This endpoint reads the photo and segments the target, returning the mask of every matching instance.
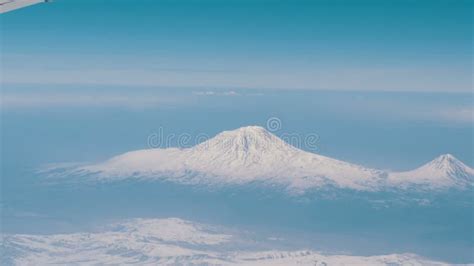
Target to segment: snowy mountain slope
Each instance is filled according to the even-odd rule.
[[[402,186],[406,187],[409,186],[420,185],[435,189],[454,187],[461,188],[467,187],[473,185],[474,174],[474,170],[467,166],[450,154],[444,154],[414,170],[403,172],[398,172],[390,173],[388,177],[388,181],[395,186]]]
[[[368,168],[301,150],[290,145],[261,127],[255,126],[249,126],[230,131],[224,131],[213,138],[193,147],[184,149],[175,148],[138,150],[126,153],[112,158],[106,162],[69,169],[66,173],[79,175],[94,174],[96,178],[104,180],[116,180],[132,178],[139,179],[156,179],[188,184],[223,185],[261,183],[280,186],[293,193],[300,193],[330,185],[334,187],[364,191],[375,191],[388,188],[406,188],[412,185],[430,184],[431,187],[442,188],[452,187],[463,188],[472,185],[474,179],[473,170],[450,155],[442,156],[431,163],[413,171],[397,173]]]
[[[342,255],[324,255],[314,251],[306,250],[295,251],[269,250],[248,250],[247,240],[240,240],[239,244],[243,248],[233,245],[225,245],[236,241],[237,237],[218,231],[215,227],[190,222],[175,218],[168,219],[136,219],[112,225],[103,231],[52,235],[4,235],[2,241],[2,257],[0,261],[2,265],[49,265],[53,264],[68,265],[121,265],[128,264],[151,265],[267,265],[437,265],[445,264],[432,261],[410,254],[395,254],[369,257]]]

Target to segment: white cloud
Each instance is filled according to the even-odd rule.
[[[443,110],[439,110],[438,113],[435,113],[440,119],[454,122],[467,123],[474,123],[474,107],[469,107],[447,108]]]
[[[151,58],[109,57],[85,54],[80,58],[69,55],[54,56],[26,55],[2,55],[3,69],[3,83],[22,84],[82,84],[105,85],[124,85],[174,87],[226,88],[295,89],[395,91],[440,91],[451,92],[455,91],[470,92],[472,88],[472,69],[468,66],[460,66],[446,67],[438,65],[428,65],[424,67],[409,65],[383,65],[379,66],[358,64],[333,65],[315,62],[308,64],[291,63],[279,64],[268,62],[230,62],[222,60],[211,61],[197,58],[190,67],[188,63],[166,58]],[[75,62],[68,65],[64,62]]]
[[[194,91],[193,93],[194,95],[203,96],[240,96],[241,94],[233,90],[225,91],[219,91],[208,90],[204,91]]]
[[[124,95],[119,92],[102,93],[74,92],[28,92],[26,93],[2,93],[1,101],[0,103],[3,108],[17,108],[52,107],[69,107],[88,106],[105,107],[109,106],[137,108],[150,107],[157,107],[169,104],[174,104],[186,102],[186,98],[178,97],[155,95],[143,95],[141,92],[134,95],[129,93]]]

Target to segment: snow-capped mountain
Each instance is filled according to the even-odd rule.
[[[213,138],[193,147],[184,149],[175,148],[138,150],[122,154],[102,163],[76,167],[65,172],[69,174],[92,174],[97,178],[104,180],[115,180],[132,178],[139,179],[156,179],[188,184],[223,185],[261,183],[280,186],[293,193],[303,193],[308,190],[320,188],[328,185],[340,188],[368,191],[373,191],[388,188],[405,188],[411,185],[419,185],[428,184],[432,187],[443,188],[453,187],[462,188],[472,185],[474,178],[474,171],[450,155],[445,155],[418,169],[411,171],[398,173],[368,168],[297,149],[261,127],[255,126],[249,126],[230,131],[224,131]]]
[[[474,170],[463,163],[450,154],[444,154],[414,170],[403,172],[390,173],[389,178],[389,182],[395,185],[402,186],[410,186],[419,185],[436,189],[454,187],[462,188],[464,187],[471,186],[473,182]]]
[[[84,232],[64,234],[42,235],[31,235],[19,234],[2,236],[2,251],[0,259],[1,265],[128,265],[132,264],[145,265],[446,265],[443,263],[433,261],[411,254],[396,254],[373,256],[329,255],[310,250],[282,250],[273,248],[269,249],[253,248],[255,239],[242,239],[241,234],[232,235],[214,226],[200,224],[175,218],[167,219],[135,219],[111,225],[98,232]]]
[[[281,185],[287,187],[293,191],[298,191],[330,184],[340,187],[364,190],[373,189],[384,175],[384,172],[337,160],[298,149],[290,145],[261,127],[249,126],[230,131],[224,131],[213,138],[198,145],[187,149],[170,148],[166,149],[150,149],[129,152],[118,156],[100,164],[87,166],[81,169],[91,172],[98,172],[103,177],[128,177],[133,176],[166,178],[173,181],[186,183],[227,184],[244,184],[254,182],[261,182]]]

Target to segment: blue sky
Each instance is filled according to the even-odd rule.
[[[2,46],[3,80],[5,84],[72,84],[139,85],[163,87],[318,89],[341,90],[440,91],[452,92],[457,91],[470,92],[472,84],[472,3],[468,1],[247,1],[142,1],[121,0],[111,1],[89,0],[59,0],[49,4],[38,5],[2,15]]]

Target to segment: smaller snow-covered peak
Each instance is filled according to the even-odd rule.
[[[443,154],[419,168],[420,169],[435,171],[454,177],[459,176],[463,176],[467,174],[472,174],[472,169],[450,154]]]
[[[464,164],[452,155],[450,154],[444,154],[439,156],[427,164],[440,169],[448,168],[453,165],[457,165]]]
[[[425,184],[431,187],[449,187],[453,186],[462,187],[471,186],[474,180],[474,170],[450,154],[444,154],[414,170],[404,172],[392,173],[391,176],[391,181],[397,183]]]

